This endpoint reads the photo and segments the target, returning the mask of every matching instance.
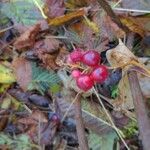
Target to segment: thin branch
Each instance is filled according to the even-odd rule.
[[[109,120],[116,132],[121,140],[125,146],[127,150],[131,150],[130,149],[126,143],[122,136],[123,136],[123,134],[115,125],[111,117],[107,111],[107,110],[104,105],[99,96],[97,91],[96,91],[94,87],[93,90],[99,101],[101,105]]]
[[[114,22],[122,29],[127,33],[129,33],[129,29],[124,25],[122,23],[120,20],[113,11],[112,9],[106,0],[98,0],[98,2],[100,5],[104,10],[111,18],[113,22]]]
[[[81,101],[80,97],[81,99],[81,94],[79,94],[76,101],[75,102],[75,111],[76,125],[78,140],[80,149],[83,150],[89,150],[88,143],[88,141],[85,134],[85,130],[82,116],[81,105]]]
[[[133,100],[135,108],[137,118],[138,122],[138,125],[142,141],[142,145],[143,143],[144,150],[149,150],[150,148],[150,144],[149,140],[150,136],[150,122],[148,117],[147,114],[144,98],[141,91],[137,76],[136,72],[132,71],[128,74],[128,76],[130,85],[133,98]]]
[[[130,71],[128,75],[129,82],[132,95],[133,99],[133,101],[136,113],[138,124],[139,129],[144,150],[149,150],[150,146],[149,138],[150,136],[150,123],[149,118],[147,114],[145,102],[145,100],[142,93],[139,83],[138,76],[137,78],[137,73],[134,71]],[[127,46],[130,50],[131,49],[133,48],[134,36],[132,33],[128,35],[127,40]]]

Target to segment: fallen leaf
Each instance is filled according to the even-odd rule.
[[[22,57],[18,58],[17,58],[13,61],[12,65],[17,79],[17,81],[21,88],[25,91],[27,91],[29,83],[31,82],[32,78],[32,68],[30,62],[25,59]]]
[[[120,81],[118,85],[119,92],[118,93],[118,98],[117,96],[113,102],[113,105],[117,108],[125,109],[126,110],[130,110],[134,108],[133,100],[131,91],[129,82],[127,74],[125,74]]]
[[[120,28],[119,28],[117,24],[113,22],[111,18],[108,16],[107,15],[104,19],[103,17],[105,26],[107,26],[107,27],[113,34],[119,38],[123,38],[125,34],[125,32]]]
[[[46,53],[51,54],[58,51],[59,48],[61,44],[61,42],[56,39],[52,38],[46,38],[46,39],[38,41],[39,42],[36,42],[33,49],[34,49],[35,53]]]
[[[57,17],[53,19],[48,19],[48,24],[54,26],[58,26],[62,25],[67,22],[73,20],[71,19],[75,19],[83,16],[86,15],[87,11],[86,9],[79,9],[79,10],[72,12],[62,16]]]
[[[128,27],[132,32],[137,33],[142,37],[144,37],[145,33],[144,29],[142,28],[141,27],[138,23],[137,25],[136,22],[132,19],[128,17],[120,17],[122,23]]]
[[[5,65],[5,63],[4,62],[0,62],[0,83],[3,84],[10,84],[16,81],[16,80],[11,68],[9,66]]]
[[[60,1],[54,0],[46,0],[44,8],[44,11],[47,17],[51,19],[56,17],[61,16],[64,14],[65,10],[64,0],[58,0]]]
[[[31,125],[29,124],[34,124],[38,125],[39,122],[43,123],[47,123],[48,122],[48,118],[46,118],[45,114],[43,112],[36,110],[34,111],[33,112],[30,116],[29,116],[22,118],[19,119],[18,122],[24,124]]]
[[[14,44],[15,48],[19,50],[20,51],[22,51],[24,49],[33,47],[34,43],[35,45],[35,40],[37,35],[41,29],[40,24],[37,24],[31,27],[26,31],[19,37],[17,38]]]

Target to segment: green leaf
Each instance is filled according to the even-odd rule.
[[[34,0],[13,0],[7,3],[6,2],[2,4],[1,11],[10,18],[14,20],[18,23],[21,23],[25,25],[32,25],[36,23],[37,21],[43,18],[40,12],[36,6],[35,5],[33,1]],[[42,5],[42,1],[41,0],[37,0],[40,5]]]
[[[16,81],[16,80],[13,74],[11,69],[6,67],[5,65],[1,64],[0,65],[0,83],[5,84],[10,84]]]
[[[99,135],[93,133],[93,132],[90,133],[88,139],[89,142],[88,142],[91,149],[94,150],[113,150],[114,145],[116,144],[116,140],[118,139],[117,135],[114,130],[113,132],[111,132],[107,134],[101,136],[97,136]]]
[[[32,63],[32,80],[30,84],[29,85],[28,89],[31,90],[37,90],[42,94],[51,87],[56,85],[60,83],[60,79],[57,75],[53,70],[49,71],[40,67],[37,67],[35,63]]]
[[[118,96],[119,92],[118,85],[116,85],[112,87],[111,90],[111,96],[112,98],[116,98]]]

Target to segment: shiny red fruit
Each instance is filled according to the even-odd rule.
[[[92,79],[97,82],[102,83],[106,80],[108,76],[108,72],[107,68],[103,65],[101,65],[97,67],[92,71],[91,76]]]
[[[94,82],[90,77],[89,75],[80,75],[82,76],[78,77],[76,81],[77,85],[81,90],[86,91],[87,91],[93,87],[94,83]]]
[[[78,49],[74,50],[71,54],[70,52],[70,57],[71,59],[74,63],[79,62],[82,60],[83,54],[82,50],[81,49]]]
[[[81,73],[81,71],[77,69],[75,70],[73,70],[71,74],[73,78],[77,78],[80,77]]]
[[[99,64],[101,59],[100,56],[101,55],[97,52],[93,50],[90,50],[88,51],[83,55],[82,62],[87,65],[90,66],[95,66]]]

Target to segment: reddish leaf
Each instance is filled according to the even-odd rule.
[[[36,25],[30,28],[26,31],[18,38],[17,39],[14,44],[14,45],[16,48],[17,49],[21,51],[23,49],[32,47],[34,45],[37,33],[39,33],[40,29],[41,29],[40,24],[36,24]]]
[[[64,14],[65,10],[64,0],[58,0],[60,1],[56,0],[46,0],[45,6],[44,9],[46,15],[50,18],[54,18],[60,16]]]
[[[14,60],[13,63],[13,67],[17,80],[17,81],[21,88],[25,91],[28,89],[28,86],[32,79],[32,68],[30,62],[23,58],[18,58]]]

